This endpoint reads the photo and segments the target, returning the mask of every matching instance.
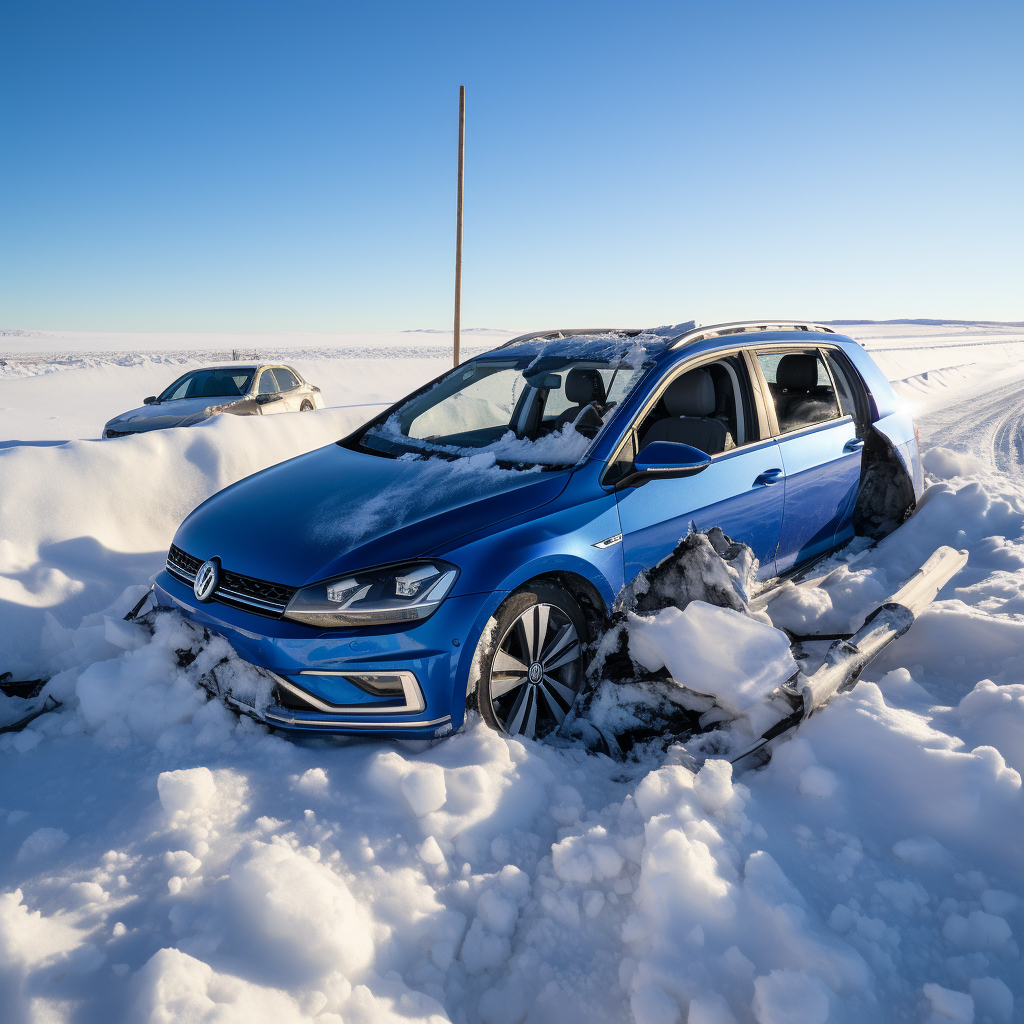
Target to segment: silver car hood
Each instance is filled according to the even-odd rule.
[[[141,431],[181,425],[186,421],[196,422],[243,400],[244,396],[233,398],[218,396],[181,399],[147,405],[117,416],[106,424],[105,428],[122,429]]]

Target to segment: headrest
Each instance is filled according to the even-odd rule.
[[[601,404],[605,403],[606,395],[603,379],[597,369],[576,367],[570,370],[567,375],[565,385],[565,393],[567,400],[578,405],[584,405],[594,402]]]
[[[817,386],[818,378],[818,363],[816,354],[790,354],[783,356],[778,365],[776,378],[777,384],[787,390],[802,391],[811,391]]]
[[[671,383],[664,394],[664,403],[671,416],[705,417],[713,414],[715,407],[715,392],[713,380],[707,371],[698,369],[686,373]]]
[[[217,377],[211,376],[205,380],[203,388],[202,397],[230,397],[239,394],[237,387],[231,378]]]

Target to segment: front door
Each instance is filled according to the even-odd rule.
[[[732,539],[749,545],[760,563],[759,576],[764,579],[776,575],[776,553],[781,535],[784,507],[785,475],[781,454],[753,394],[746,359],[737,351],[666,376],[655,402],[635,423],[631,443],[637,451],[657,439],[691,444],[711,455],[711,465],[698,475],[676,479],[656,479],[617,492],[626,581],[631,580],[640,570],[650,568],[667,556],[694,525],[699,531],[718,526]]]
[[[783,466],[778,444],[771,439],[715,455],[709,468],[693,477],[653,481],[617,492],[626,582],[632,580],[640,570],[651,568],[669,554],[694,524],[699,531],[718,526],[732,539],[749,545],[760,562],[759,579],[766,579],[776,575],[775,559],[782,527],[785,488]]]
[[[304,396],[300,388],[299,382],[295,375],[288,369],[284,367],[274,367],[274,374],[280,388],[282,396],[281,406],[283,411],[294,412],[300,411],[302,400]]]
[[[261,413],[265,415],[287,411],[284,398],[272,369],[268,367],[261,371],[258,389],[257,400]]]

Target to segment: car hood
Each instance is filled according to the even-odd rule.
[[[454,460],[408,458],[392,459],[357,453],[333,443],[243,479],[209,498],[185,519],[174,538],[175,545],[201,560],[219,556],[225,569],[277,583],[299,586],[346,572],[424,555],[441,545],[551,501],[564,489],[572,470],[513,470],[496,467],[492,454]]]
[[[153,403],[117,416],[106,424],[106,428],[135,430],[139,431],[179,425],[186,419],[200,419],[207,415],[241,401],[244,396],[229,398],[220,396],[180,399],[164,403]]]

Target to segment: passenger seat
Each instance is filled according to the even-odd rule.
[[[655,441],[667,441],[687,444],[709,454],[718,454],[730,446],[731,439],[727,428],[720,420],[712,418],[716,408],[714,383],[710,374],[705,370],[694,370],[678,378],[670,384],[663,396],[663,402],[670,416],[654,423],[642,439],[641,448]]]
[[[818,360],[816,355],[808,353],[784,355],[779,362],[776,375],[775,399],[780,431],[785,432],[830,417],[822,414],[827,409],[831,395],[831,388],[818,389]]]

